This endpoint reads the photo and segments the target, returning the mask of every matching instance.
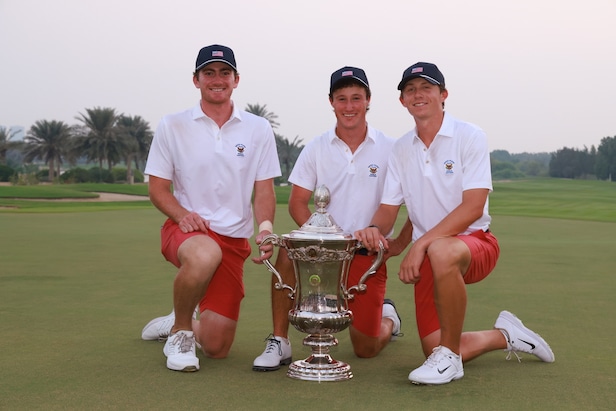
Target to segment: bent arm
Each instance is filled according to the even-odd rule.
[[[369,227],[356,231],[354,235],[369,251],[376,251],[380,240],[387,250],[388,247],[388,243],[383,233],[390,233],[395,223],[400,206],[389,205],[385,204],[380,204],[372,219]]]
[[[169,180],[150,175],[149,180],[148,189],[150,200],[157,209],[179,225],[180,229],[185,233],[196,231],[200,231],[207,232],[210,223],[195,212],[191,212],[182,206],[177,200],[173,194],[171,188],[172,182]]]
[[[276,197],[273,183],[273,179],[265,179],[267,180],[256,181],[254,185],[254,194],[253,205],[256,222],[258,226],[265,222],[270,222],[273,224],[276,206]],[[268,226],[268,234],[273,232]]]
[[[402,253],[406,247],[410,244],[412,240],[412,236],[413,228],[412,223],[409,218],[407,218],[404,225],[401,230],[397,237],[393,239],[388,239],[388,244],[389,250],[388,257],[396,256]]]
[[[310,199],[312,195],[312,191],[306,189],[293,184],[288,205],[290,215],[300,228],[309,219],[312,214],[309,207]]]
[[[273,224],[276,206],[276,197],[273,183],[273,179],[265,179],[267,180],[256,181],[254,185],[253,207],[254,211],[254,217],[258,226],[258,232],[255,237],[255,242],[259,245],[259,256],[251,258],[254,263],[261,264],[272,256],[273,252],[273,244],[260,245],[264,237],[273,233]]]
[[[399,277],[402,282],[406,284],[415,284],[421,277],[420,268],[425,258],[426,253],[431,243],[439,238],[455,236],[467,230],[470,225],[482,215],[489,189],[473,189],[464,191],[462,202],[435,226],[415,241],[409,251],[404,258],[400,266]]]
[[[182,207],[173,195],[171,188],[172,182],[169,180],[150,175],[149,177],[148,190],[150,200],[156,208],[172,220],[177,223],[181,221],[183,217],[190,213],[183,207]]]
[[[462,202],[435,226],[416,241],[413,247],[420,245],[421,248],[427,249],[431,242],[438,238],[458,235],[460,233],[466,231],[471,224],[482,216],[484,207],[489,193],[489,189],[472,189],[463,191]]]

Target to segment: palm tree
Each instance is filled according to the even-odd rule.
[[[132,172],[132,163],[134,159],[134,163],[139,170],[141,163],[145,161],[153,138],[153,134],[148,123],[144,119],[139,116],[132,117],[128,116],[120,115],[117,120],[118,133],[125,141],[125,156],[127,168],[127,180],[130,184],[134,184],[134,176]]]
[[[56,175],[59,176],[63,157],[67,150],[68,142],[72,136],[71,127],[61,121],[56,121],[38,120],[30,129],[24,139],[25,146],[24,155],[24,161],[30,162],[36,159],[40,159],[49,165],[49,181],[53,183],[54,175],[54,169],[56,169]]]
[[[116,125],[118,116],[114,108],[106,108],[97,107],[86,110],[87,115],[81,114],[75,118],[84,124],[81,128],[74,149],[80,155],[85,155],[89,161],[97,161],[101,170],[103,166],[103,162],[107,161],[108,169],[111,170],[114,164],[118,162],[123,158],[123,154],[125,142],[119,135]]]
[[[282,180],[287,181],[293,167],[300,153],[304,146],[300,144],[303,140],[296,136],[292,142],[280,135],[275,133],[278,154],[281,165],[282,173]]]
[[[11,131],[10,129],[6,127],[0,126],[0,164],[6,164],[6,155],[9,149],[18,148],[21,143],[16,141],[9,141],[16,135],[18,131],[16,130]]]
[[[251,104],[247,104],[245,110],[246,111],[253,114],[267,119],[270,123],[273,129],[277,128],[280,125],[274,120],[278,118],[278,116],[272,112],[268,112],[266,105],[261,106],[258,103],[253,105]]]
[[[276,133],[274,133],[276,140],[277,149],[282,171],[282,180],[287,181],[291,171],[304,145],[300,145],[302,141],[298,136],[291,142],[283,136]],[[268,111],[266,105],[262,105],[258,104],[247,104],[245,110],[251,113],[264,118],[269,121],[273,129],[274,129],[280,125],[275,121],[278,117],[275,113]]]

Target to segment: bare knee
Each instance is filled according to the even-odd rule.
[[[354,351],[355,355],[359,358],[372,358],[376,356],[379,352],[379,351],[373,348],[366,347],[364,346],[359,346],[361,347],[354,346]]]
[[[229,353],[231,344],[218,344],[214,345],[211,341],[202,345],[202,351],[206,357],[214,359],[222,359],[227,357]]]
[[[470,262],[470,251],[463,241],[454,237],[446,237],[434,241],[428,248],[427,254],[431,264],[435,278],[441,273],[448,273],[454,271],[460,271],[464,273]]]
[[[206,357],[215,359],[219,359],[226,358],[230,351],[234,339],[218,338],[212,337],[211,333],[206,333],[200,332],[198,340],[201,345],[201,350]]]
[[[349,330],[354,352],[355,355],[360,358],[372,358],[378,355],[380,351],[379,343],[378,338],[374,337],[370,337],[362,333],[351,327]]]
[[[210,237],[203,235],[201,236],[194,236],[185,241],[178,249],[178,257],[183,267],[189,267],[199,270],[197,271],[207,270],[209,271],[214,270],[219,266],[222,261],[222,251],[219,245]]]
[[[213,358],[218,359],[227,357],[229,353],[234,340],[236,330],[237,322],[214,312],[207,310],[201,314],[197,327],[195,331],[198,335],[197,340],[201,344],[203,353],[209,358]]]
[[[219,266],[222,261],[222,251],[218,248],[219,249],[209,250],[207,252],[203,252],[193,253],[185,257],[182,261],[182,265],[197,268],[201,270],[205,269],[209,270],[214,269],[214,270]]]

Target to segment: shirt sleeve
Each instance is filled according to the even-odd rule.
[[[289,177],[289,182],[293,184],[308,190],[313,191],[317,183],[317,163],[316,165],[317,158],[314,147],[317,144],[313,143],[308,143],[302,150],[295,164]]]
[[[491,169],[489,151],[486,133],[480,129],[476,129],[469,137],[463,148],[463,156],[464,160],[463,169],[463,190],[478,189],[489,189],[491,193],[493,188],[492,186]]]
[[[144,173],[148,175],[171,180],[173,176],[173,165],[172,158],[168,142],[168,134],[165,119],[162,119],[155,132],[149,152]]]
[[[398,166],[397,156],[395,154],[396,147],[394,144],[394,150],[388,162],[387,169],[387,173],[384,184],[383,192],[381,200],[382,204],[398,206],[404,204],[404,198],[400,174],[400,169]]]
[[[276,139],[270,124],[268,123],[264,126],[263,139],[264,147],[260,158],[256,177],[256,181],[260,181],[281,176],[280,163],[276,145]]]

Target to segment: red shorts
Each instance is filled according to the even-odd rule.
[[[353,321],[352,326],[363,334],[373,337],[379,337],[381,330],[382,306],[386,290],[387,274],[386,263],[382,262],[376,273],[368,277],[365,282],[367,288],[365,292],[361,293],[352,293],[356,296],[349,303],[349,308],[353,314]],[[361,277],[371,266],[376,255],[367,256],[355,254],[350,266],[347,284],[347,289],[358,284]]]
[[[188,238],[198,235],[207,235],[218,244],[222,251],[222,261],[211,280],[204,295],[199,304],[200,312],[210,310],[233,320],[237,321],[239,317],[240,303],[244,296],[243,271],[244,263],[251,253],[251,248],[247,239],[241,238],[234,238],[221,235],[209,230],[207,234],[200,231],[188,233],[183,233],[176,223],[168,218],[161,230],[161,252],[167,260],[179,268],[180,262],[177,255],[179,246]]]
[[[471,284],[482,280],[489,275],[496,265],[500,253],[500,249],[496,237],[490,232],[485,232],[480,230],[468,235],[458,235],[457,238],[462,239],[471,251],[471,263],[464,277],[465,284]],[[420,269],[421,278],[415,285],[414,290],[415,296],[416,318],[420,339],[422,339],[440,328],[440,325],[434,301],[434,286],[432,269],[428,258],[426,256]]]

